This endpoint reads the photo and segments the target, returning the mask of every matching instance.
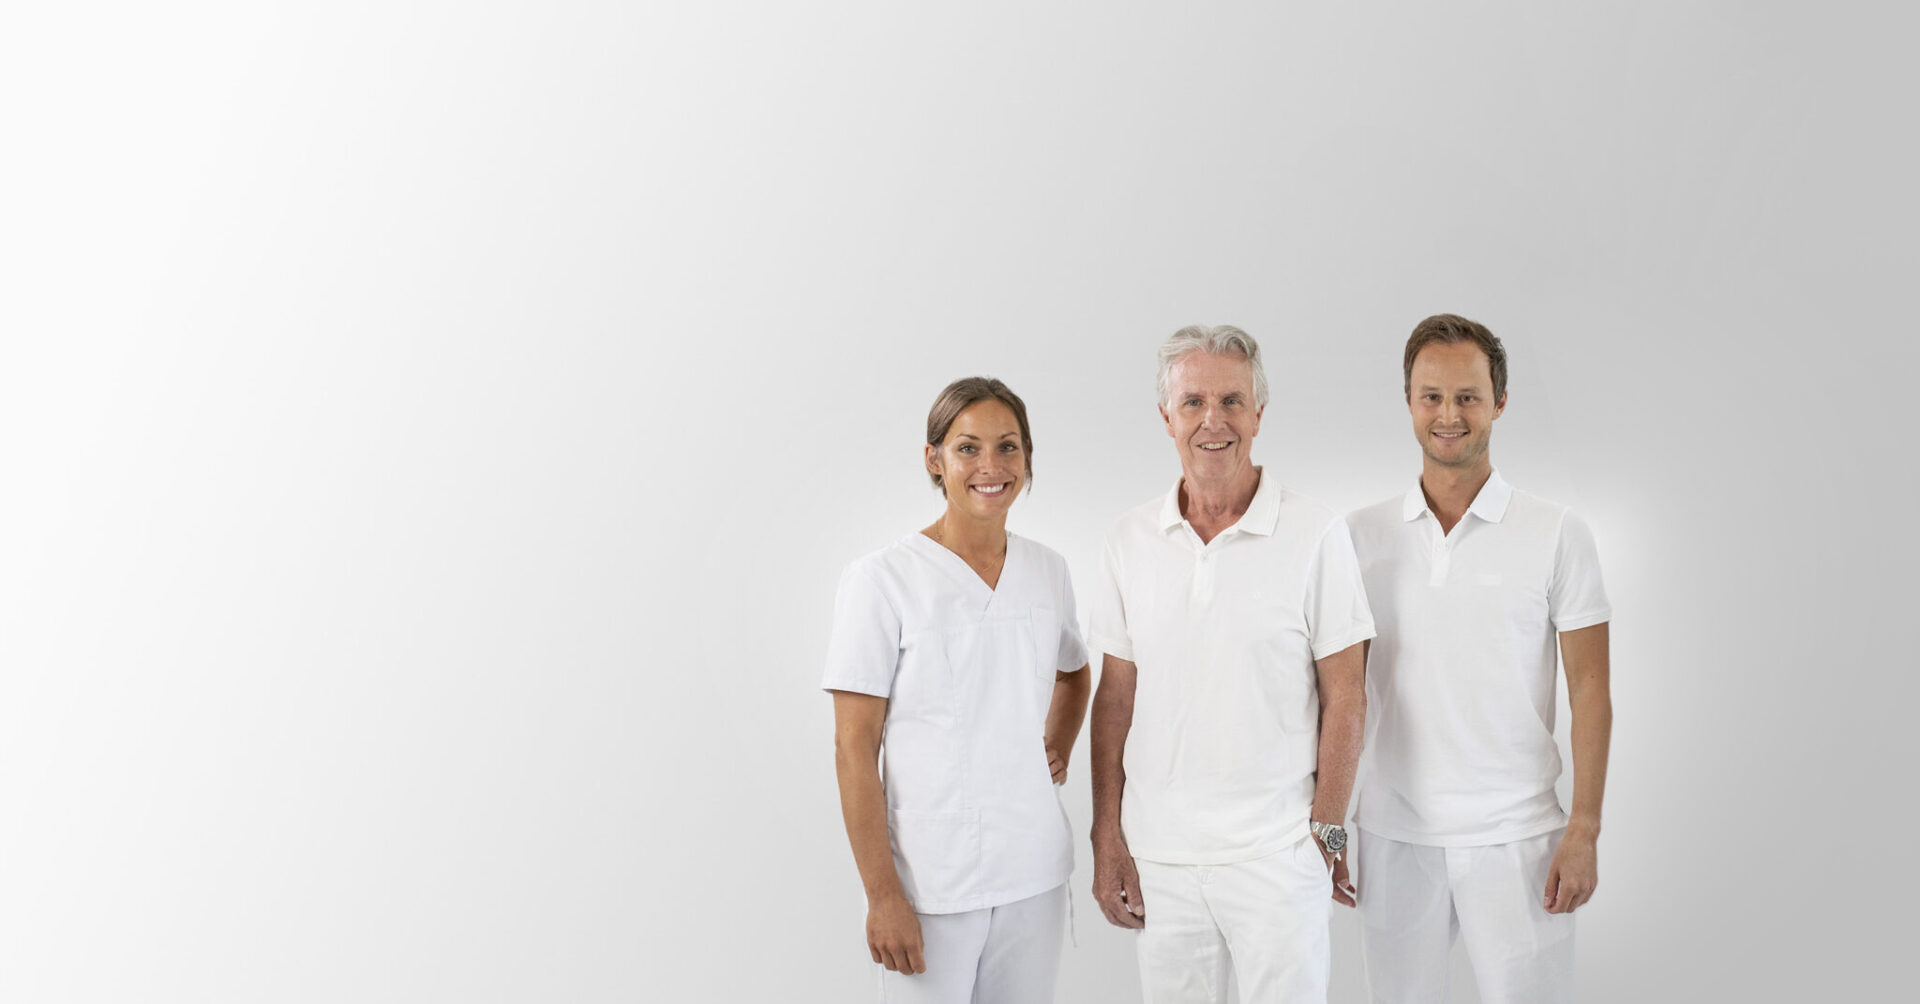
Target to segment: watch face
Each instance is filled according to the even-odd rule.
[[[1324,841],[1327,848],[1330,852],[1337,852],[1343,850],[1347,841],[1347,834],[1343,827],[1336,826],[1328,828],[1325,832]]]

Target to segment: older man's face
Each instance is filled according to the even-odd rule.
[[[1252,439],[1257,435],[1263,409],[1255,406],[1251,364],[1244,356],[1193,351],[1176,361],[1169,371],[1169,399],[1161,404],[1161,413],[1178,450],[1185,476],[1202,482],[1229,481],[1251,464],[1249,453]]]

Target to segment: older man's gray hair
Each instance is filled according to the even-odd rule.
[[[1156,384],[1159,401],[1163,407],[1169,404],[1169,384],[1171,369],[1178,360],[1195,351],[1221,355],[1237,355],[1247,359],[1252,371],[1255,408],[1263,408],[1269,400],[1268,384],[1257,341],[1243,330],[1231,325],[1190,325],[1175,332],[1159,348],[1159,367]]]

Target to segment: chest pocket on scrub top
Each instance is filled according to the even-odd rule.
[[[1059,615],[1051,608],[1036,608],[1031,611],[1031,626],[1033,646],[1033,669],[1035,678],[1041,681],[1050,694],[1058,664],[1062,633]]]
[[[1057,642],[1057,621],[1051,611],[1032,611],[997,617],[989,615],[972,626],[951,631],[946,638],[948,660],[952,666],[957,696],[975,707],[984,725],[1007,720],[1006,716],[1025,709],[1042,674],[1051,683],[1053,656],[1041,654]]]

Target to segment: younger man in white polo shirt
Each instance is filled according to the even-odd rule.
[[[1505,349],[1485,326],[1445,313],[1421,321],[1407,342],[1403,363],[1408,405],[1424,456],[1420,481],[1411,491],[1350,515],[1348,521],[1378,632],[1367,663],[1369,766],[1360,788],[1355,874],[1369,984],[1376,1002],[1445,1000],[1451,944],[1462,936],[1484,1001],[1570,1001],[1574,911],[1591,897],[1597,882],[1596,850],[1610,729],[1608,605],[1590,530],[1565,507],[1510,488],[1490,464],[1489,435],[1507,400]],[[1571,705],[1574,780],[1571,818],[1562,810],[1554,789],[1562,767],[1554,737],[1556,636]]]

